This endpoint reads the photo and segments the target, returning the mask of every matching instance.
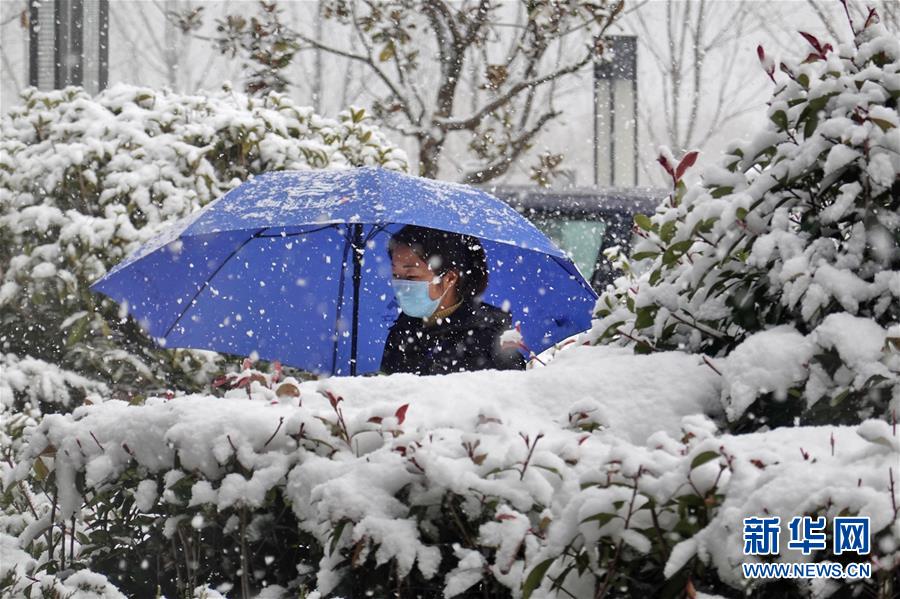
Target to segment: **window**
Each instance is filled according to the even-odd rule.
[[[596,268],[600,249],[603,241],[607,226],[603,221],[596,220],[537,215],[531,218],[533,223],[570,257],[586,279],[590,280]]]

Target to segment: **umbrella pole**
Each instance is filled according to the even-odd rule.
[[[358,338],[359,312],[361,278],[362,256],[364,251],[363,242],[363,226],[360,224],[351,225],[352,237],[351,245],[353,265],[353,300],[352,309],[351,342],[350,375],[355,376],[357,372]]]

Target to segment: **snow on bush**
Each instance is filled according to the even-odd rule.
[[[53,364],[28,357],[21,359],[12,354],[0,354],[0,424],[0,459],[8,465],[13,464],[22,444],[25,431],[35,426],[44,412],[69,411],[78,404],[103,401],[110,394],[107,386],[60,368]],[[0,508],[6,507],[6,503],[0,500]]]
[[[812,51],[802,63],[784,60],[776,77],[774,61],[759,47],[760,58],[775,87],[766,128],[750,141],[733,144],[721,165],[704,171],[702,184],[687,189],[681,178],[697,156],[693,152],[678,163],[664,152],[659,158],[676,188],[652,217],[636,217],[636,231],[643,239],[635,246],[628,275],[600,299],[592,340],[619,339],[643,352],[677,349],[707,354],[712,368],[720,368],[728,381],[725,391],[734,430],[751,430],[763,424],[790,425],[797,416],[808,422],[854,422],[890,414],[900,407],[899,315],[900,311],[900,41],[881,26],[874,12],[856,35],[854,42],[835,49],[804,33]]]
[[[97,382],[69,371],[64,370],[53,364],[29,357],[21,358],[12,354],[0,354],[0,369],[3,373],[3,377],[0,381],[0,406],[6,409],[20,411],[31,405],[35,406],[41,402],[58,405],[60,409],[72,408],[76,398],[79,404],[89,396],[99,400],[101,395],[107,396],[110,390],[105,384]]]
[[[5,584],[25,596],[40,596],[34,575],[89,568],[132,596],[160,584],[168,596],[184,596],[199,588],[245,597],[268,586],[273,597],[315,591],[324,596],[496,596],[675,596],[696,585],[734,598],[766,589],[750,585],[740,574],[741,553],[741,518],[757,514],[780,515],[785,523],[796,514],[863,515],[872,517],[874,588],[890,579],[900,562],[900,533],[891,470],[900,455],[898,433],[883,422],[869,421],[857,427],[804,427],[745,435],[718,434],[711,417],[719,415],[720,378],[697,357],[675,352],[634,357],[612,348],[578,347],[562,353],[550,366],[525,372],[483,372],[434,377],[404,375],[301,382],[248,368],[230,377],[222,397],[195,395],[148,399],[139,406],[116,400],[77,408],[71,415],[48,415],[32,432],[20,465],[3,473],[6,492],[20,493],[16,484],[38,484],[45,500],[33,517],[26,510],[16,524],[9,517],[0,539],[19,564]],[[837,559],[823,551],[807,557],[788,550],[777,559],[787,561]]]
[[[23,104],[2,115],[0,129],[0,352],[30,356],[135,393],[168,387],[193,388],[206,383],[221,362],[210,352],[157,350],[120,308],[89,293],[88,286],[131,251],[175,219],[190,214],[254,174],[274,170],[376,165],[406,170],[406,154],[389,143],[361,110],[347,110],[336,120],[324,118],[277,93],[258,99],[226,89],[212,95],[190,95],[119,85],[92,97],[78,87],[46,92],[30,89],[23,94]]]

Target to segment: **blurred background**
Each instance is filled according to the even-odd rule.
[[[19,102],[19,93],[30,84],[46,87],[74,81],[73,74],[94,90],[121,82],[188,93],[220,88],[225,81],[245,90],[249,83],[275,87],[324,116],[333,116],[351,104],[379,113],[417,166],[423,122],[396,116],[404,112],[398,104],[409,104],[415,112],[435,111],[432,95],[442,71],[441,38],[412,4],[284,0],[268,3],[232,0],[3,0],[0,6],[0,102],[5,110]],[[570,72],[539,87],[492,124],[493,129],[450,131],[431,175],[450,180],[479,179],[471,174],[492,157],[477,144],[498,143],[497,129],[527,130],[545,115],[552,114],[508,165],[479,178],[502,184],[664,186],[666,174],[654,163],[661,145],[677,154],[700,149],[699,166],[712,161],[730,140],[751,134],[763,118],[770,82],[760,67],[755,48],[761,43],[774,56],[806,44],[797,32],[800,28],[824,39],[849,39],[842,4],[824,0],[757,1],[737,0],[716,1],[628,0],[603,33],[609,37],[600,56]],[[523,3],[498,3],[489,16],[494,26],[464,54],[452,116],[465,117],[491,96],[491,81],[500,88],[526,75],[524,61],[500,68],[516,43],[532,47]],[[547,34],[536,75],[577,64],[584,46],[591,44],[597,28],[563,23],[574,31]],[[64,55],[83,53],[82,66],[71,65],[68,81],[55,78],[54,36],[59,37]],[[897,30],[900,8],[897,2],[865,2],[877,8],[888,29]],[[371,53],[385,78],[364,62],[347,56]],[[254,54],[274,53],[275,60],[264,66]],[[850,8],[863,20],[863,3],[850,1]],[[446,3],[463,11],[467,3]],[[250,30],[256,18],[256,40]],[[372,6],[384,13],[373,17]],[[391,94],[387,83],[400,88]]]

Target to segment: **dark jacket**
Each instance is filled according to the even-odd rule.
[[[401,313],[389,331],[381,363],[381,371],[385,373],[409,373],[429,375],[488,369],[524,369],[526,363],[521,353],[515,349],[501,350],[499,337],[512,326],[510,315],[491,305],[482,303],[465,302],[449,316],[428,326],[422,319],[413,318]]]

